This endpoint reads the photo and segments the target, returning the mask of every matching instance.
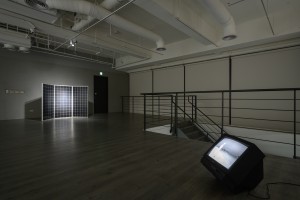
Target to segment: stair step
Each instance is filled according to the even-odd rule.
[[[178,124],[178,128],[183,128],[187,126],[191,126],[194,124],[190,121],[183,121]]]
[[[191,126],[186,126],[181,128],[181,129],[184,133],[187,132],[191,132],[199,129],[194,125],[189,125]]]
[[[185,133],[188,138],[192,139],[196,139],[202,136],[202,133],[200,131],[196,130],[191,132]]]

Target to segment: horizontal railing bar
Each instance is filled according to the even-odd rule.
[[[154,106],[158,106],[171,107],[170,103],[168,104],[146,104],[146,106],[151,106],[149,107]]]
[[[152,122],[165,121],[169,121],[170,119],[171,118],[166,118],[162,119],[158,118],[147,118],[149,119],[153,119],[148,121]]]
[[[254,118],[238,117],[233,116],[230,118],[243,119],[255,120],[262,121],[271,121],[282,122],[286,123],[284,122],[291,123],[295,121],[292,121],[282,120],[272,119],[268,119],[258,118]],[[221,118],[223,116],[213,115],[207,115],[205,116],[213,117],[217,117]],[[223,117],[229,118],[229,116],[225,116]],[[201,115],[200,114],[198,115],[203,116],[205,115]],[[300,122],[296,122],[296,123],[300,123]]]
[[[285,111],[287,112],[290,111],[288,112],[293,111],[295,110],[278,109],[272,109],[256,108],[247,108],[239,107],[241,108],[235,107],[230,108],[233,110],[235,109],[238,110],[255,110],[270,111]],[[214,109],[221,109],[222,107],[200,107],[200,106],[198,108]],[[229,109],[229,107],[223,107],[225,109]],[[296,111],[300,111],[300,110],[296,110]]]
[[[231,118],[242,119],[254,120],[265,121],[269,121],[280,122],[289,123],[293,123],[294,121],[281,120],[271,119],[256,118],[252,118],[242,117],[233,117]]]
[[[152,115],[152,116],[161,116],[162,119],[163,117],[168,117],[168,118],[171,118],[171,115]],[[169,114],[169,113],[165,113],[165,114]],[[157,114],[157,113],[156,113]],[[170,113],[171,114],[171,113]]]
[[[132,98],[144,98],[144,96],[122,96],[120,97],[129,98],[127,97]]]
[[[163,126],[168,125],[166,123],[162,124],[156,123],[148,123],[148,121],[146,125],[151,125],[154,126],[152,125],[157,126]],[[147,127],[148,126],[146,126],[146,127]],[[152,128],[152,127],[151,126],[151,128]]]
[[[261,141],[263,141],[275,143],[284,144],[291,145],[295,145],[292,143],[282,142],[278,141],[268,140],[258,138],[254,138],[242,136],[238,136],[238,137],[250,139]],[[300,145],[296,144],[296,146],[300,146]]]
[[[230,100],[292,100],[292,101],[295,99],[252,99],[254,98],[249,99],[241,98],[242,99],[237,98],[233,98]],[[197,98],[197,101],[208,100],[220,100],[220,101],[223,99],[219,98],[205,98],[201,99]],[[224,98],[224,100],[228,100],[227,101],[231,99]],[[296,100],[300,100],[300,99],[296,99]]]
[[[180,94],[191,94],[208,93],[223,93],[221,92],[228,93],[230,92],[233,93],[256,92],[264,92],[281,91],[292,91],[296,90],[296,91],[300,90],[300,88],[273,88],[271,89],[253,89],[229,90],[219,90],[201,91],[194,91],[176,92],[169,92],[151,93],[140,93],[143,95],[163,95]]]
[[[158,110],[145,110],[148,112],[153,113],[151,112],[155,113],[159,113]],[[171,111],[171,109],[167,110],[169,109],[165,109],[161,111],[164,111],[160,113],[163,113],[165,111]]]

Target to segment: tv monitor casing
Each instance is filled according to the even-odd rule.
[[[201,161],[204,166],[224,185],[231,191],[236,193],[241,191],[244,189],[253,189],[263,178],[263,159],[265,156],[261,151],[256,145],[252,143],[234,136],[224,134],[209,148],[202,158]],[[226,148],[225,154],[228,153],[230,156],[234,152],[228,152],[234,149],[236,156],[229,162],[223,162],[222,158],[228,159],[228,156],[221,155],[213,156],[217,154],[216,149],[222,150],[224,143],[226,139],[228,145],[235,145],[235,148]],[[233,141],[232,144],[228,143],[228,141]],[[235,150],[238,148],[238,151]]]

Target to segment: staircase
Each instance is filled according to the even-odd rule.
[[[187,137],[185,138],[196,140],[208,142],[212,142],[211,141],[196,125],[190,121],[183,121],[178,124],[178,129]]]

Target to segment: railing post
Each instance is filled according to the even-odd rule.
[[[173,128],[173,94],[171,97],[171,121],[170,128],[170,132],[172,132]]]
[[[176,93],[175,100],[175,127],[174,125],[175,130],[174,131],[176,136],[177,136],[177,132],[178,120],[178,93]]]
[[[134,113],[134,96],[132,96],[132,113]]]
[[[192,122],[194,122],[194,106],[193,102],[194,100],[192,95],[192,104],[191,102],[192,108]],[[188,96],[188,102],[190,102],[190,96]]]
[[[122,105],[121,103],[122,109],[122,113],[124,113],[124,96],[121,96]]]
[[[144,131],[146,131],[146,95],[144,95]]]
[[[183,111],[184,109],[184,121],[186,117],[186,115],[185,117],[186,111],[186,101],[185,103],[186,99],[186,95],[184,91],[183,101],[184,105]]]
[[[228,110],[229,114],[228,114],[229,116],[229,125],[233,124],[232,123],[232,58],[233,57],[229,56],[229,104],[228,108],[229,106],[229,112]]]
[[[223,128],[224,124],[224,92],[222,92],[222,109],[221,113],[222,111],[221,125],[221,136],[223,134],[224,126]]]
[[[154,97],[152,93],[152,119],[153,121],[154,109]]]
[[[293,158],[295,159],[297,158],[296,151],[296,135],[297,129],[296,131],[297,127],[297,122],[296,118],[297,112],[297,106],[296,101],[297,103],[297,98],[296,96],[297,90],[294,89],[294,153]]]
[[[160,96],[158,96],[158,114],[160,118]]]
[[[194,109],[194,117],[196,122],[197,120],[197,97],[195,94],[195,100],[194,107],[195,111]]]

